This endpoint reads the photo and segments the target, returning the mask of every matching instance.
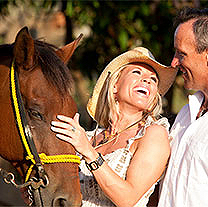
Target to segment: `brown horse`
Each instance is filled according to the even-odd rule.
[[[26,26],[17,34],[14,44],[0,45],[0,156],[9,161],[17,170],[25,183],[25,179],[32,183],[34,176],[38,179],[42,176],[46,179],[41,181],[41,185],[37,188],[38,180],[33,186],[29,186],[30,191],[34,189],[39,192],[39,199],[36,193],[33,197],[32,205],[41,206],[81,206],[81,200],[80,187],[78,173],[78,164],[70,161],[55,161],[51,163],[46,161],[43,168],[43,161],[39,154],[44,153],[48,156],[52,156],[70,154],[74,155],[75,151],[73,147],[68,145],[56,138],[54,134],[50,130],[50,122],[56,119],[57,114],[64,114],[68,116],[73,117],[77,110],[76,104],[72,98],[70,89],[72,88],[73,82],[69,70],[66,65],[73,53],[80,39],[79,37],[76,40],[60,49],[58,49],[51,45],[38,40],[33,40]],[[12,67],[18,77],[19,89],[26,120],[29,126],[29,132],[31,133],[34,144],[30,150],[31,146],[21,138],[21,127],[18,128],[17,114],[15,117],[15,104],[12,107],[10,73]],[[30,151],[33,155],[28,156],[27,144]],[[31,174],[27,171],[32,165]],[[38,155],[32,153],[37,150]],[[33,157],[38,157],[39,162]],[[60,160],[60,156],[56,159]]]

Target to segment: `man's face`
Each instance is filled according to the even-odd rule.
[[[195,38],[192,27],[194,20],[190,20],[190,21],[180,24],[177,28],[175,32],[174,40],[175,54],[171,64],[173,68],[174,67],[178,67],[182,72],[183,74],[184,84],[185,89],[189,89],[205,91],[208,86],[207,85],[208,78],[208,71],[207,52],[205,51],[199,54],[197,51]]]

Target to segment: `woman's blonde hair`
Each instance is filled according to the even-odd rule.
[[[126,65],[124,65],[117,70],[112,74],[109,73],[106,79],[100,92],[99,97],[97,104],[95,116],[95,119],[99,125],[108,128],[112,119],[115,114],[119,115],[119,110],[117,101],[115,98],[113,91],[115,85],[118,81],[120,77],[122,72],[126,67]],[[159,115],[160,112],[162,108],[162,100],[161,96],[158,91],[153,101],[148,110],[144,111],[143,113],[144,117],[147,113],[151,112],[151,116],[154,118]]]

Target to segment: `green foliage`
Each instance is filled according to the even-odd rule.
[[[0,14],[1,16],[5,16],[9,14],[8,7],[11,3],[11,5],[16,5],[16,0],[0,0]]]
[[[79,53],[76,58],[78,63],[80,63],[80,67],[84,74],[89,75],[90,78],[94,72],[100,73],[105,65],[114,57],[126,50],[136,46],[142,46],[150,48],[157,59],[163,63],[169,65],[174,51],[173,51],[172,46],[173,37],[172,20],[175,13],[169,2],[161,1],[162,2],[154,1],[68,1],[65,12],[70,18],[73,24],[77,26],[88,25],[91,30],[91,35],[86,38]],[[83,60],[86,61],[83,65]]]
[[[134,1],[125,0],[121,1],[110,0],[106,1],[96,0],[87,1],[81,0],[27,0],[30,4],[32,6],[36,8],[37,12],[44,8],[45,11],[50,12],[54,6],[59,6],[60,10],[64,13],[68,22],[67,27],[68,42],[77,37],[72,36],[74,27],[81,28],[86,25],[90,30],[89,35],[85,36],[80,46],[73,56],[72,62],[78,69],[82,71],[83,75],[94,81],[104,68],[114,57],[131,48],[138,46],[143,46],[149,48],[158,61],[166,65],[170,65],[172,58],[174,54],[173,41],[174,30],[172,26],[172,22],[178,8],[180,8],[185,5],[192,6],[197,3],[200,3],[202,7],[206,7],[207,5],[206,1],[173,1],[169,0],[165,1],[152,0]],[[17,2],[26,2],[23,0],[0,0],[0,11],[1,15],[8,15],[8,5],[10,4],[17,5]],[[171,89],[167,95],[168,101],[168,110],[172,111],[172,98],[173,94]],[[173,99],[175,103],[180,98]],[[178,111],[175,107],[173,111]]]

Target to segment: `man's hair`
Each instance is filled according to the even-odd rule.
[[[190,20],[195,20],[192,25],[194,36],[195,34],[196,46],[196,50],[200,53],[207,49],[208,49],[208,8],[202,9],[186,7],[185,7],[180,10],[174,20],[174,27],[176,28],[181,24],[186,22]]]

